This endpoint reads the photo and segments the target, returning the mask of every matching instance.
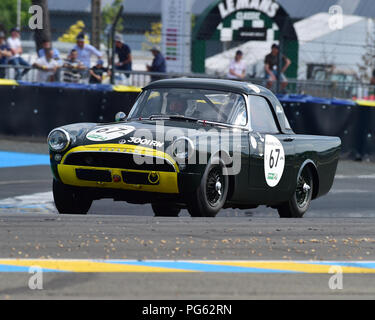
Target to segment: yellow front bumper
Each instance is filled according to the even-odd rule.
[[[102,188],[149,192],[156,193],[179,194],[178,181],[178,174],[179,170],[178,166],[172,157],[165,153],[154,149],[130,145],[105,144],[103,145],[91,145],[74,148],[67,153],[63,158],[61,162],[57,167],[59,176],[62,182],[67,185],[82,187]],[[140,155],[152,156],[167,159],[175,167],[175,172],[146,171],[140,170],[131,170],[116,168],[109,168],[67,165],[64,164],[68,155],[76,152],[105,152],[132,153]],[[149,173],[153,173],[159,176],[158,184],[154,185],[128,184],[122,180],[119,182],[101,182],[81,180],[77,176],[76,169],[95,170],[102,170],[111,172],[112,177],[116,175],[122,177],[123,172]]]

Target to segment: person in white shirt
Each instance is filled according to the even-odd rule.
[[[230,65],[229,72],[227,76],[230,79],[242,80],[245,78],[246,74],[246,66],[245,64],[242,60],[243,56],[243,52],[239,50],[236,53],[235,58],[231,63]]]
[[[30,71],[29,67],[30,67],[29,63],[24,60],[21,56],[22,52],[23,54],[22,46],[20,38],[20,31],[18,28],[14,28],[12,29],[11,30],[11,35],[7,40],[7,44],[11,50],[12,54],[8,62],[11,65],[19,66],[23,66],[27,67],[21,72],[21,68],[15,68],[15,78],[16,80],[20,80],[24,75]]]
[[[82,62],[88,70],[91,68],[91,56],[93,55],[100,59],[103,57],[103,54],[97,49],[93,46],[89,44],[85,44],[85,37],[83,33],[82,33],[77,36],[77,45],[72,49],[78,51],[78,60]]]
[[[59,62],[54,59],[53,58],[53,52],[51,48],[47,48],[46,50],[45,48],[45,55],[42,57],[37,59],[33,66],[38,69],[37,81],[40,82],[54,82],[55,80],[55,75],[59,67]]]

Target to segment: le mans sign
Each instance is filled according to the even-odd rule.
[[[220,14],[222,19],[237,11],[249,9],[247,10],[254,10],[262,12],[271,18],[275,17],[276,14],[279,9],[279,4],[270,0],[226,0],[219,4],[219,8]]]
[[[205,59],[208,57],[206,53],[214,51],[212,43],[230,43],[233,45],[239,45],[248,41],[266,41],[270,43],[278,43],[283,42],[283,50],[286,55],[294,61],[298,61],[298,41],[292,20],[283,7],[275,0],[213,0],[212,2],[200,16],[195,25],[192,40],[192,72],[205,72]],[[296,77],[297,69],[292,67],[288,69],[288,77]]]

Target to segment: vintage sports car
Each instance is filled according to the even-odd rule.
[[[332,186],[339,158],[341,142],[339,138],[333,137],[298,135],[292,131],[281,105],[273,93],[262,87],[244,82],[210,79],[172,79],[154,82],[143,89],[128,116],[121,112],[116,115],[116,122],[108,124],[83,123],[64,126],[53,130],[48,138],[53,176],[53,192],[56,207],[61,214],[86,214],[94,200],[106,198],[138,204],[151,204],[156,216],[178,216],[181,209],[186,208],[192,217],[213,217],[223,208],[249,209],[264,205],[277,209],[281,218],[301,218],[308,209],[311,201],[328,193]]]

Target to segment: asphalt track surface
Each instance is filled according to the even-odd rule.
[[[31,275],[26,272],[12,272],[6,261],[0,262],[0,299],[58,299],[62,298],[149,299],[308,299],[375,298],[375,263],[367,264],[369,268],[360,273],[343,271],[343,290],[331,290],[328,285],[331,276],[326,269],[315,274],[316,269],[307,267],[308,262],[328,261],[337,262],[366,262],[375,261],[375,214],[374,206],[375,176],[375,164],[344,161],[340,163],[336,181],[330,195],[314,201],[304,220],[280,220],[274,210],[262,207],[254,210],[224,210],[216,219],[191,219],[185,210],[179,218],[153,218],[150,205],[139,206],[105,200],[95,202],[87,216],[58,216],[51,201],[51,174],[47,165],[26,166],[17,156],[9,162],[9,153],[0,158],[0,260],[9,259],[14,266],[14,259],[43,259],[34,262],[43,266],[46,260],[56,269],[63,259],[85,259],[81,262],[89,267],[70,272],[43,272],[43,290],[29,290],[28,283]],[[0,140],[0,151],[34,152],[42,155],[46,153],[45,144]],[[194,267],[182,267],[186,272],[167,272],[163,270],[143,270],[145,263],[172,263],[171,269],[179,266],[176,261],[194,263]],[[90,269],[90,262],[94,259],[136,265],[130,272],[108,269],[107,265],[98,269]],[[273,268],[272,272],[265,272],[260,266],[255,273],[248,265],[246,269],[237,269],[236,261],[243,261],[261,263],[264,268]],[[291,263],[285,269],[291,271],[287,273],[280,269],[279,261]],[[207,263],[215,264],[213,269],[207,270]],[[303,261],[302,267],[295,268],[298,261]],[[229,264],[230,269],[223,269],[222,263]],[[45,156],[37,160],[42,163],[47,160]],[[26,267],[29,260],[22,260]]]

